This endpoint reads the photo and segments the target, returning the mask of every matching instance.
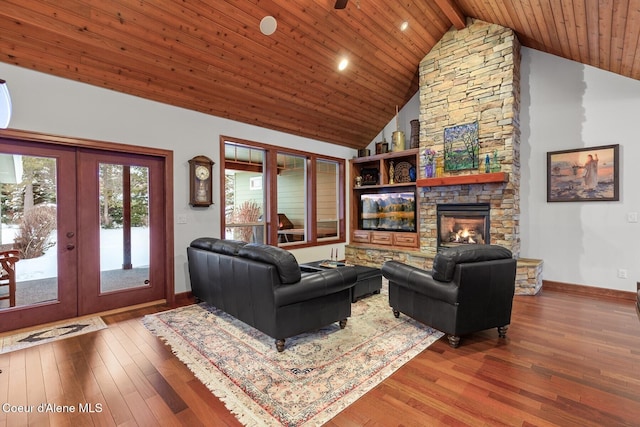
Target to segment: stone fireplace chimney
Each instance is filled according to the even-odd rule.
[[[430,269],[438,248],[438,205],[489,205],[489,243],[509,248],[517,259],[516,294],[535,295],[542,286],[542,260],[520,259],[520,126],[519,121],[520,99],[520,44],[512,30],[496,25],[470,19],[463,30],[450,29],[424,58],[420,65],[420,150],[433,149],[442,157],[444,149],[444,128],[478,122],[479,156],[482,160],[489,153],[493,163],[493,154],[496,150],[501,174],[505,173],[508,178],[499,182],[479,183],[488,179],[478,179],[480,170],[445,171],[443,179],[425,180],[424,164],[420,164],[417,186],[419,194],[419,225],[420,251],[370,245],[347,245],[344,256],[351,263],[378,267],[388,260],[394,260],[425,269]]]
[[[519,111],[520,93],[520,44],[512,30],[501,26],[470,19],[466,28],[462,30],[449,30],[420,63],[420,149],[432,148],[441,157],[444,153],[444,128],[469,123],[477,122],[480,159],[497,151],[501,171],[508,173],[508,182],[420,187],[420,251],[434,256],[437,249],[437,204],[490,204],[490,243],[508,247],[518,258],[520,249],[519,225],[520,175],[519,149],[520,145]],[[444,171],[445,176],[468,175],[479,174],[478,170]],[[420,173],[424,174],[424,168],[421,164]]]

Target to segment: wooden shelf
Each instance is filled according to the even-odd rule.
[[[414,157],[418,154],[419,150],[418,148],[414,148],[401,151],[383,153],[381,154],[377,154],[365,157],[355,157],[350,161],[353,163],[358,163],[373,162],[383,160],[394,159],[400,157]]]
[[[404,162],[409,163],[412,167],[417,168],[419,164],[419,148],[414,148],[402,151],[385,153],[364,157],[359,157],[349,160],[351,172],[350,222],[351,226],[351,243],[366,246],[392,248],[398,248],[414,250],[419,247],[419,234],[415,232],[387,231],[375,230],[359,230],[360,222],[359,218],[362,208],[359,195],[364,194],[377,194],[384,193],[389,190],[406,191],[415,191],[417,182],[399,182],[395,178],[393,183],[388,183],[392,180],[389,174],[392,160],[396,166]],[[361,176],[368,168],[378,174],[377,185],[367,185],[355,186],[356,177]],[[419,209],[416,209],[415,222],[419,224]]]
[[[417,180],[417,187],[423,187],[448,186],[458,185],[473,184],[498,183],[508,182],[508,172],[496,172],[494,173],[483,173],[468,175],[462,175],[433,178],[423,178]]]

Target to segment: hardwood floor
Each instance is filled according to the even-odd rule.
[[[498,340],[495,329],[464,338],[459,349],[451,349],[444,338],[438,341],[328,423],[335,427],[413,425],[604,426],[640,426],[640,326],[633,301],[598,298],[545,290],[539,296],[516,296],[507,341]],[[158,339],[149,333],[140,322],[140,317],[165,308],[150,307],[104,317],[108,329],[1,355],[0,362],[0,426],[86,426],[95,425],[114,426],[181,426],[235,426],[240,424],[225,408]],[[75,412],[37,413],[39,403],[59,405],[63,409],[75,408]],[[34,413],[5,412],[19,406],[34,405]]]

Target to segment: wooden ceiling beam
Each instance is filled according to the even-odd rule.
[[[465,29],[466,25],[466,19],[464,15],[454,0],[435,0],[435,2],[438,6],[445,14],[450,21],[457,30]]]

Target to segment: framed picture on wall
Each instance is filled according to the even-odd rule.
[[[619,144],[550,152],[547,153],[547,202],[603,201],[619,201]]]
[[[479,163],[479,127],[478,122],[475,122],[444,128],[444,171],[453,171],[473,169],[478,169]]]

